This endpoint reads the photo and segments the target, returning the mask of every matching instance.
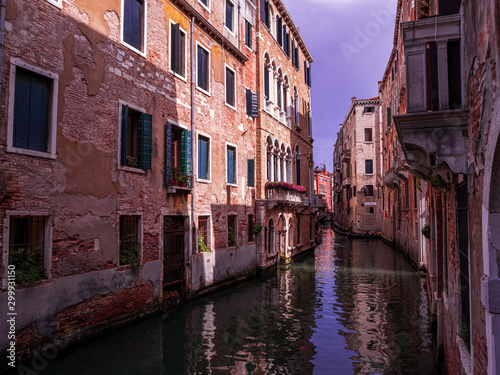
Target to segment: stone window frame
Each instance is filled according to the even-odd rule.
[[[235,20],[236,16],[236,9],[237,3],[233,0],[225,0],[224,3],[224,29],[225,29],[234,36],[236,35],[236,31],[240,25],[237,24],[239,23]],[[228,28],[226,22],[227,15],[226,14],[227,7],[226,4],[229,3],[232,5],[232,27],[233,29]]]
[[[236,70],[226,64],[223,65],[225,65],[224,74],[224,97],[225,97],[224,101],[226,106],[234,110],[237,110],[237,90],[236,92],[237,84],[237,79]],[[234,105],[229,104],[227,101],[227,87],[226,89],[227,81],[226,83],[227,70],[229,70],[233,72],[234,80],[233,91],[233,95]]]
[[[143,36],[142,34],[143,51],[139,50],[133,46],[124,41],[124,10],[125,0],[121,0],[120,35],[120,43],[124,46],[136,53],[145,58],[147,57],[147,17],[148,3],[147,5],[148,0],[143,0],[144,7],[143,16]]]
[[[130,266],[126,264],[121,266],[120,262],[120,216],[138,216],[138,226],[137,230],[138,236],[137,240],[139,248],[138,253],[141,266],[143,263],[143,216],[142,212],[137,212],[133,211],[129,212],[121,210],[117,212],[118,238],[117,236],[117,260],[116,267],[123,267]]]
[[[198,41],[196,41],[196,88],[203,93],[209,96],[211,96],[211,73],[211,56],[210,49]],[[198,84],[198,47],[202,48],[204,50],[208,53],[207,62],[208,60],[207,76],[208,74],[208,91],[201,88]]]
[[[52,279],[51,271],[52,263],[52,249],[53,227],[49,210],[6,210],[4,219],[3,220],[3,237],[2,260],[3,266],[4,264],[2,275],[2,283],[1,287],[4,292],[7,288],[8,284],[9,244],[10,246],[10,225],[12,216],[41,216],[46,217],[44,239],[44,268],[46,279],[42,280]]]
[[[56,159],[57,116],[58,98],[59,75],[34,66],[16,58],[11,58],[10,63],[9,83],[8,92],[9,97],[8,101],[7,140],[7,152],[52,159]],[[48,151],[44,152],[22,148],[14,147],[13,143],[14,129],[14,114],[15,98],[16,72],[18,67],[48,78],[52,79],[51,95],[51,99],[49,111],[49,124],[47,144]]]
[[[62,9],[62,0],[45,0],[56,7],[60,9]]]
[[[212,167],[211,169],[212,163],[212,140],[210,135],[206,133],[198,131],[197,130],[196,141],[196,154],[197,156],[199,151],[198,148],[198,141],[200,137],[200,136],[204,138],[208,139],[208,158],[207,162],[208,166],[208,174],[209,178],[207,179],[202,179],[197,176],[199,176],[198,171],[198,159],[196,156],[196,170],[197,182],[206,183],[212,183]]]
[[[172,25],[177,24],[171,19],[169,19],[168,38],[167,36],[168,42],[168,58],[169,62],[168,65],[168,69],[171,74],[187,83],[187,76],[188,76],[187,72],[188,68],[187,63],[189,60],[187,59],[188,55],[188,43],[187,41],[188,35],[187,31],[182,28],[179,23],[179,28],[184,34],[184,46],[183,50],[184,58],[184,64],[183,75],[181,75],[172,70],[171,47],[172,40],[171,35],[172,29]],[[210,74],[210,69],[209,72]]]
[[[207,2],[207,4],[203,4],[205,3],[201,0],[198,0],[198,4],[199,2],[207,11],[211,11],[210,10],[211,1],[210,0],[206,0]]]
[[[226,185],[229,186],[237,187],[238,185],[238,149],[236,144],[225,142],[225,168],[226,166],[225,181]],[[227,171],[228,165],[227,152],[228,148],[233,148],[234,150],[235,157],[234,158],[234,183],[229,183],[227,180]]]
[[[121,153],[122,131],[122,107],[125,105],[134,110],[143,113],[147,114],[147,111],[143,108],[140,107],[121,100],[119,100],[118,121],[117,123],[118,127],[118,136],[117,141],[118,139],[117,156],[117,169],[141,174],[145,174],[146,170],[136,167],[132,167],[121,165]]]

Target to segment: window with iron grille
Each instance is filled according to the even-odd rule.
[[[47,277],[45,269],[45,237],[47,218],[43,216],[30,216],[20,215],[10,217],[9,240],[9,264],[15,266],[16,274],[16,282],[20,284],[25,283],[31,283],[38,280],[44,279]]]
[[[120,215],[119,241],[120,265],[125,265],[129,264],[135,267],[139,265],[139,224],[140,216],[134,215]]]
[[[237,239],[237,222],[236,224],[237,216],[235,215],[228,215],[228,247],[236,247],[238,246]]]
[[[198,219],[198,235],[205,245],[209,248],[209,220],[209,216],[199,216]]]

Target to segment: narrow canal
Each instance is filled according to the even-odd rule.
[[[58,375],[101,374],[324,374],[435,374],[433,346],[424,281],[410,266],[404,256],[378,240],[346,239],[326,229],[323,243],[311,254],[276,273],[249,281],[218,293],[187,304],[165,317],[155,317],[118,331],[104,337],[86,342],[50,361],[42,374]]]

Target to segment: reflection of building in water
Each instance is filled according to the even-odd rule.
[[[428,317],[426,299],[417,288],[410,278],[417,277],[409,268],[408,272],[392,270],[398,269],[396,258],[401,256],[391,249],[377,248],[376,252],[372,242],[352,242],[352,248],[338,248],[337,253],[336,265],[339,269],[336,275],[336,293],[342,308],[340,323],[349,331],[340,332],[345,338],[348,348],[358,354],[353,363],[355,373],[381,372],[414,373],[418,370],[405,368],[404,357],[423,358],[431,353],[432,349],[430,339],[426,342],[420,340],[427,335],[421,330],[428,325]],[[430,355],[428,360],[434,361]],[[403,320],[402,317],[411,317]]]

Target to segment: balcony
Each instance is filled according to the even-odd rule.
[[[351,156],[351,150],[349,149],[345,149],[342,154],[342,160],[345,161],[349,161]]]
[[[447,182],[451,182],[453,174],[466,173],[466,143],[468,115],[464,107],[465,99],[462,91],[460,46],[461,24],[460,14],[426,18],[402,24],[406,62],[407,96],[407,114],[394,116],[396,127],[409,167],[422,176],[439,175]]]
[[[342,182],[342,187],[346,187],[351,185],[351,178],[349,177],[345,178],[344,178]]]
[[[270,189],[266,189],[266,199],[268,202],[268,210],[278,205],[309,205],[308,194],[304,194],[297,191],[290,190]]]
[[[399,178],[396,174],[394,168],[392,168],[385,172],[384,179],[384,184],[390,187],[397,187],[399,182]]]
[[[312,195],[311,200],[310,209],[311,207],[311,213],[316,213],[314,212],[322,211],[326,210],[327,206],[327,204],[323,198],[321,197],[323,196],[316,195]]]
[[[188,193],[192,191],[193,187],[192,176],[177,174],[174,171],[173,175],[170,180],[170,184],[167,185],[167,193],[185,192]]]

